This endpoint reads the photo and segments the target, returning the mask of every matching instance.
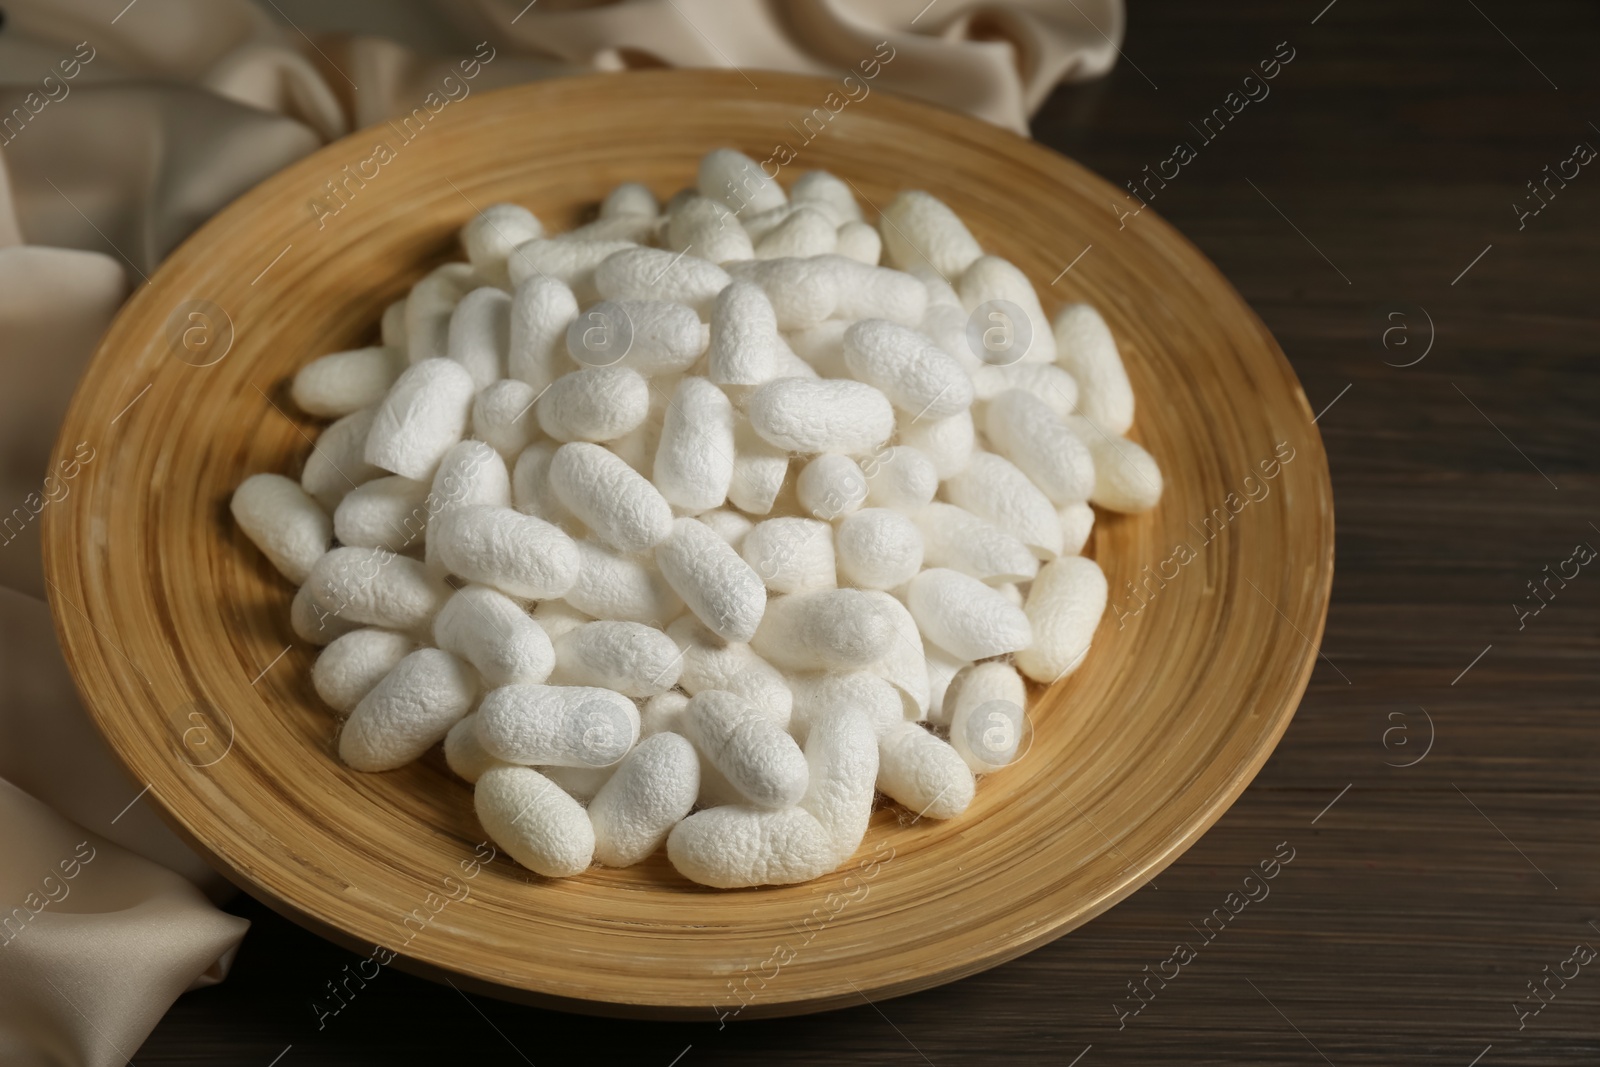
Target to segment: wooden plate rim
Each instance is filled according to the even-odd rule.
[[[1230,295],[1254,328],[1306,420],[1307,483],[1321,519],[1313,530],[1322,549],[1318,578],[1292,610],[1307,640],[1297,671],[1236,771],[1189,815],[1184,831],[1127,869],[1118,883],[1083,908],[1038,922],[1028,933],[983,953],[943,961],[921,974],[871,983],[860,990],[874,1000],[920,990],[995,966],[1074,929],[1121,901],[1168,866],[1221,817],[1258,772],[1288,726],[1310,679],[1325,624],[1333,571],[1333,509],[1326,454],[1308,404],[1280,347],[1222,274],[1185,238],[1147,207],[1139,220],[1204,274],[1203,283]],[[162,288],[221,231],[279,191],[330,169],[371,137],[376,127],[349,135],[290,165],[240,197],[184,241],[122,307],[97,349],[73,398],[52,456],[52,470],[82,438],[99,381],[114,378],[118,360],[155,342],[134,335],[134,323],[153,302],[173,297]],[[42,517],[45,569],[56,630],[86,708],[120,761],[137,780],[173,788],[182,777],[117,746],[111,723],[121,713],[114,696],[86,689],[84,658],[110,659],[117,651],[68,595],[70,589],[83,601],[77,557],[90,548],[72,543],[65,508],[55,508]],[[459,962],[429,943],[394,960],[403,969],[500,997],[568,1010],[607,1015],[682,1017],[687,1009],[703,1015],[706,1007],[641,999],[601,1001],[563,996],[549,988],[507,986],[459,968]],[[624,78],[641,94],[682,91],[686,82],[704,93],[738,93],[748,88],[735,72],[670,70],[597,75],[532,83],[478,94],[458,107],[483,110],[520,96],[581,97],[589,87],[613,91]],[[152,796],[163,819],[223,874],[283,915],[359,952],[380,941],[376,927],[348,929],[331,916],[273,891],[257,872],[238,868],[228,860],[155,789]],[[1040,165],[1069,171],[1078,184],[1096,187],[1112,198],[1118,191],[1080,165],[1026,139],[938,107],[879,91],[881,108],[908,126],[970,124],[974,136],[1015,142],[1012,149],[1041,156]],[[746,1009],[742,1018],[818,1011],[851,1003],[852,994],[809,990]],[[834,87],[826,79],[762,73],[762,85],[808,100]]]

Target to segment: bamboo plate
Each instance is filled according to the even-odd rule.
[[[391,125],[353,135],[280,172],[208,222],[123,307],[77,391],[55,452],[60,461],[82,440],[96,448],[67,498],[44,516],[45,561],[60,640],[96,723],[169,821],[241,887],[283,913],[373,959],[503,997],[594,1013],[666,1017],[794,1015],[922,989],[992,967],[1087,922],[1157,875],[1221,815],[1253,777],[1288,724],[1314,664],[1332,578],[1333,514],[1325,455],[1302,390],[1272,337],[1215,268],[1151,210],[1118,222],[1119,191],[1054,152],[978,121],[880,93],[841,107],[835,82],[762,73],[758,92],[737,72],[655,71],[543,82],[452,102],[407,142]],[[372,776],[348,771],[335,758],[335,722],[309,684],[314,651],[292,638],[288,588],[227,517],[229,493],[250,472],[300,470],[316,427],[285,399],[292,371],[318,354],[368,343],[382,309],[455,248],[456,230],[484,204],[514,199],[563,229],[617,182],[642,179],[664,197],[690,181],[702,152],[730,144],[766,160],[780,144],[797,153],[780,180],[820,166],[851,180],[870,206],[912,186],[946,199],[985,246],[1028,272],[1048,310],[1082,299],[1100,307],[1123,348],[1140,403],[1135,434],[1162,463],[1168,486],[1158,510],[1136,518],[1101,516],[1091,547],[1109,575],[1113,601],[1085,667],[1032,702],[1033,745],[1018,764],[984,781],[966,816],[944,824],[878,811],[858,857],[833,875],[799,886],[724,892],[689,885],[658,855],[642,866],[547,882],[488,852],[466,788],[433,756],[404,770]],[[358,170],[383,140],[394,158]]]

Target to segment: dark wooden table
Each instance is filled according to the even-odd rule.
[[[1501,1067],[1600,1063],[1600,959],[1579,963],[1600,948],[1600,563],[1578,564],[1575,547],[1600,544],[1599,381],[1592,370],[1600,337],[1600,166],[1551,184],[1540,213],[1526,183],[1565,169],[1580,141],[1600,149],[1596,84],[1600,8],[1583,0],[1345,0],[1284,3],[1134,0],[1124,59],[1103,83],[1057,91],[1036,119],[1035,136],[1121,184],[1187,141],[1199,152],[1151,201],[1218,264],[1281,341],[1317,410],[1332,464],[1338,522],[1338,565],[1322,660],[1283,744],[1235,807],[1157,881],[1088,926],[1011,964],[937,990],[815,1017],[717,1026],[606,1021],[517,1007],[388,971],[319,1032],[309,1005],[322,979],[355,958],[243,899],[233,909],[255,923],[226,984],[181,998],[135,1059],[140,1064],[640,1063],[661,1067],[743,1063],[1355,1064]],[[1207,943],[1195,929],[1283,841],[1295,855],[1270,888]],[[1292,49],[1294,59],[1208,144],[1192,129],[1264,60]],[[1141,1010],[1128,985],[1164,971],[1179,942],[1197,951],[1170,981],[1149,980]]]

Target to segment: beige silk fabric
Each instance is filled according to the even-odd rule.
[[[884,63],[875,86],[960,110],[1026,135],[1028,117],[1061,80],[1084,80],[1104,74],[1115,62],[1124,24],[1120,0],[778,0],[640,0],[600,4],[555,0],[435,0],[467,26],[503,43],[601,70],[645,66],[730,67],[743,70],[757,92],[763,68],[833,77],[854,70],[885,41],[894,59]]]
[[[758,93],[764,70],[842,77],[876,58],[875,86],[962,110],[1025,134],[1028,116],[1059,81],[1098,77],[1114,63],[1124,27],[1121,0],[629,0],[614,3],[508,0],[276,0],[8,0],[0,36],[0,672],[0,1063],[22,1067],[99,1067],[127,1062],[181,992],[223,979],[248,923],[216,908],[230,888],[157,816],[154,798],[122,769],[80,705],[52,627],[40,559],[40,518],[97,475],[88,443],[65,469],[47,470],[49,453],[76,380],[121,303],[177,244],[223,206],[280,168],[349,132],[407,113],[470,55],[481,61],[471,92],[564,74],[664,65],[736,68]]]
[[[222,979],[248,923],[216,909],[186,878],[82,828],[9,783],[0,780],[0,824],[5,825],[6,898],[0,928],[0,1061],[11,1067],[124,1064],[136,1055],[138,1046],[180,993]]]

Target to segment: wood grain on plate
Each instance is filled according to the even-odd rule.
[[[925,988],[1005,961],[1098,915],[1158,873],[1220,816],[1259,768],[1291,718],[1317,654],[1332,573],[1333,515],[1325,455],[1300,386],[1271,336],[1211,264],[1148,211],[1137,228],[1119,229],[1112,187],[1049,150],[974,120],[880,94],[831,118],[826,136],[803,143],[800,120],[824,102],[830,82],[766,74],[757,100],[735,72],[665,71],[543,82],[453,103],[408,143],[392,126],[357,133],[294,165],[237,201],[181,247],[117,317],[74,399],[56,451],[87,440],[101,452],[87,482],[45,518],[46,565],[61,642],[98,725],[172,823],[254,896],[345,945],[395,951],[397,965],[498,995],[599,1013],[692,1017],[795,1014]],[[682,881],[660,857],[634,868],[547,882],[501,858],[477,870],[471,794],[436,757],[382,776],[349,772],[334,758],[336,723],[309,685],[314,652],[291,635],[288,587],[229,521],[225,503],[236,484],[253,471],[299,471],[318,427],[292,410],[284,385],[304,361],[371,340],[379,313],[431,265],[455,255],[454,233],[483,205],[514,199],[560,230],[621,180],[644,180],[662,197],[691,182],[700,154],[727,144],[765,160],[781,142],[797,152],[781,181],[820,166],[851,180],[871,212],[904,186],[922,187],[949,202],[985,246],[1028,272],[1049,311],[1073,299],[1098,305],[1122,345],[1140,402],[1134,436],[1158,457],[1168,482],[1160,508],[1140,518],[1102,516],[1091,546],[1110,578],[1113,604],[1084,668],[1033,702],[1033,744],[1020,763],[985,780],[966,815],[945,824],[879,811],[856,860],[812,884],[727,893]],[[344,180],[381,140],[395,152],[372,178]],[[1122,628],[1117,614],[1137,609],[1129,581],[1167,604]]]

